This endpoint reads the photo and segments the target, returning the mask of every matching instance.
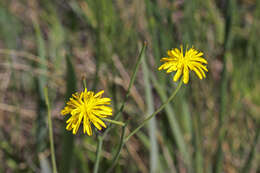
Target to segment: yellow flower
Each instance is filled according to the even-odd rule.
[[[203,53],[196,50],[192,48],[186,50],[185,55],[183,52],[183,47],[181,44],[181,49],[176,48],[171,50],[168,50],[167,53],[169,57],[165,57],[160,60],[162,62],[166,62],[157,69],[160,70],[167,70],[166,73],[171,73],[169,72],[177,71],[174,77],[173,76],[173,81],[177,81],[183,73],[183,81],[186,85],[187,84],[189,80],[189,71],[191,70],[195,72],[197,76],[201,79],[206,78],[205,72],[203,71],[208,71],[206,66],[207,62],[208,61],[203,58]]]
[[[99,130],[103,129],[102,128],[102,127],[106,128],[106,124],[99,118],[104,118],[110,116],[112,116],[112,108],[105,105],[109,105],[111,100],[110,98],[101,98],[101,97],[104,92],[103,90],[94,95],[94,92],[90,91],[89,90],[88,92],[86,87],[85,90],[79,94],[79,93],[72,94],[72,96],[68,102],[67,103],[67,104],[61,112],[62,116],[63,115],[71,114],[71,116],[66,122],[67,124],[66,129],[70,131],[72,130],[72,134],[76,134],[78,130],[81,123],[82,121],[83,123],[83,132],[85,135],[86,131],[89,136],[93,135],[92,134],[91,123]]]

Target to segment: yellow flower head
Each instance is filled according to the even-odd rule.
[[[81,123],[82,121],[83,123],[83,132],[85,135],[86,131],[89,136],[93,135],[92,134],[91,123],[99,130],[103,129],[102,128],[102,127],[106,128],[106,124],[99,118],[104,118],[110,116],[112,116],[112,108],[105,105],[109,105],[111,100],[110,98],[101,98],[101,97],[104,92],[103,90],[94,95],[94,92],[90,91],[86,91],[88,90],[86,88],[84,91],[79,94],[79,93],[72,94],[72,96],[68,102],[67,103],[67,104],[61,112],[62,116],[63,115],[71,114],[71,116],[66,122],[67,124],[66,129],[70,131],[71,129],[73,134],[76,134],[78,130]]]
[[[208,71],[206,66],[207,62],[208,61],[203,58],[203,53],[191,48],[187,50],[186,51],[184,55],[183,51],[183,45],[182,47],[181,45],[180,50],[177,48],[170,50],[166,51],[169,57],[165,57],[160,60],[162,62],[166,62],[157,69],[160,70],[167,70],[166,73],[171,73],[169,72],[177,71],[174,77],[173,76],[173,81],[177,81],[183,73],[183,81],[186,85],[187,84],[189,80],[189,70],[193,70],[200,79],[206,78],[205,72],[203,71]]]

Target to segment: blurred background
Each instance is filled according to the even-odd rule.
[[[104,132],[97,132],[91,137],[83,134],[81,128],[77,136],[65,131],[65,118],[61,116],[60,112],[69,96],[74,92],[83,90],[82,78],[86,78],[88,89],[95,91],[105,90],[105,97],[112,97],[114,113],[119,108],[125,96],[129,81],[142,45],[145,40],[148,46],[129,98],[120,120],[125,121],[131,118],[127,132],[133,130],[146,116],[154,111],[166,99],[176,86],[172,79],[173,74],[168,75],[156,69],[160,66],[160,58],[166,55],[166,50],[184,45],[193,46],[204,53],[204,57],[208,62],[208,71],[206,80],[199,80],[192,71],[189,84],[184,86],[170,105],[125,144],[114,172],[124,172],[128,173],[139,172],[146,173],[150,172],[197,173],[237,173],[260,173],[260,142],[259,138],[260,124],[260,41],[260,0],[145,0],[141,1],[117,0],[40,0],[0,0],[0,6],[0,169],[0,173],[27,172],[52,172],[47,121],[47,115],[43,89],[48,86],[50,99],[58,172],[63,173],[75,172],[82,173],[92,172],[96,157],[97,136]],[[104,173],[110,166],[120,139],[121,127],[114,127],[104,139],[99,170]]]

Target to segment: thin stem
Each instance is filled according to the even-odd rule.
[[[82,83],[83,81],[83,85],[84,89],[87,88],[86,81],[86,79],[84,75],[82,81],[83,79]]]
[[[44,91],[45,100],[47,108],[48,119],[49,133],[50,146],[51,152],[52,165],[53,169],[53,173],[57,173],[57,169],[55,155],[54,141],[53,136],[52,122],[51,117],[51,110],[49,101],[48,92],[48,88],[46,87],[45,86]]]
[[[192,158],[188,151],[188,147],[187,144],[184,139],[184,135],[178,122],[177,119],[176,115],[173,109],[170,105],[167,105],[165,108],[165,112],[168,120],[171,125],[169,128],[171,129],[169,129],[173,136],[176,142],[176,144],[180,151],[180,153],[183,157],[183,160],[187,168],[192,166],[188,166],[192,164],[191,158]],[[168,99],[165,89],[165,87],[158,82],[158,80],[151,74],[150,76],[153,82],[153,84],[161,100],[164,102]]]
[[[145,43],[144,41],[143,46],[139,55],[138,58],[137,62],[135,66],[133,74],[131,76],[130,82],[128,88],[125,98],[123,101],[123,102],[118,111],[116,112],[114,118],[115,116],[114,120],[118,120],[120,116],[120,113],[123,112],[124,107],[127,100],[130,94],[131,89],[135,80],[137,71],[139,66],[140,66],[141,61],[144,56],[147,45],[146,41]],[[110,130],[112,126],[109,126],[106,130],[103,135],[103,138],[107,135]]]
[[[156,115],[162,110],[163,110],[166,105],[174,98],[181,87],[183,82],[181,81],[183,80],[181,80],[178,85],[175,91],[173,91],[173,92],[166,102],[161,105],[154,113],[149,116],[134,130],[125,138],[124,143],[128,141],[130,137],[131,137],[136,133],[138,132],[140,128],[142,128],[145,124],[146,123],[152,118]]]
[[[109,168],[107,172],[109,173],[113,171],[114,167],[115,167],[120,155],[122,149],[124,144],[124,140],[126,127],[126,123],[124,127],[123,125],[120,141],[120,143],[115,156],[114,156],[111,167]]]
[[[133,132],[129,134],[126,138],[122,139],[122,136],[126,135],[124,133],[124,128],[121,136],[121,137],[119,149],[118,149],[116,154],[113,160],[112,166],[109,168],[108,173],[112,171],[117,162],[120,155],[120,153],[124,144],[129,140],[131,136],[133,136],[136,132],[137,134],[138,130],[144,126],[146,122],[147,122],[151,119],[163,109],[170,101],[174,98],[181,87],[183,82],[181,81],[183,80],[181,80],[178,85],[176,89],[173,92],[166,102],[161,105],[156,111],[145,119]],[[126,124],[127,126],[127,123]]]
[[[119,110],[115,113],[114,118],[115,121],[119,119],[120,115],[120,114],[123,110],[126,102],[130,94],[131,89],[135,80],[137,71],[139,66],[141,62],[141,60],[144,56],[145,51],[147,46],[147,44],[145,41],[144,43],[140,53],[132,75],[131,76],[130,82],[128,88],[127,93]],[[112,125],[108,127],[102,136],[98,136],[98,145],[96,157],[96,160],[94,168],[94,173],[97,173],[99,166],[99,159],[102,146],[103,140],[106,136],[110,130],[112,126]],[[120,154],[120,151],[119,152]]]
[[[96,154],[96,159],[94,167],[94,171],[92,172],[97,173],[98,173],[100,159],[102,148],[103,140],[101,136],[98,136],[98,144]]]
[[[124,123],[120,121],[116,121],[111,119],[105,118],[101,118],[101,119],[110,123],[117,124],[115,125],[125,126],[125,123]]]
[[[115,116],[115,120],[117,120],[118,119],[120,114],[123,110],[126,102],[130,94],[131,89],[135,80],[136,75],[138,68],[140,65],[141,61],[144,56],[145,51],[147,46],[147,44],[145,41],[144,43],[140,53],[136,64],[134,70],[133,74],[132,74],[128,88],[125,99],[124,99],[123,103],[120,108],[119,110]]]

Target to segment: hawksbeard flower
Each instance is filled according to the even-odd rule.
[[[186,50],[185,55],[183,51],[183,46],[180,46],[180,49],[176,48],[171,50],[168,50],[167,53],[169,57],[164,57],[159,61],[164,62],[166,62],[157,69],[160,70],[167,70],[166,73],[170,73],[174,71],[177,71],[173,78],[173,81],[177,81],[183,73],[183,81],[186,85],[187,84],[189,80],[189,71],[194,71],[199,78],[201,79],[206,78],[205,72],[203,71],[208,71],[206,66],[207,62],[208,61],[203,58],[203,53],[198,51],[193,48]]]
[[[103,90],[95,94],[91,91],[87,91],[87,87],[83,92],[79,93],[72,94],[72,96],[64,108],[61,112],[62,116],[63,115],[71,114],[71,116],[66,122],[67,124],[66,129],[70,131],[72,130],[72,134],[76,134],[82,122],[83,126],[83,132],[85,135],[86,131],[89,136],[93,135],[92,134],[92,130],[91,125],[92,124],[99,130],[103,129],[102,128],[102,127],[106,128],[106,124],[99,118],[104,118],[110,116],[112,116],[112,108],[105,105],[109,105],[111,100],[110,98],[101,98],[101,97],[104,92]]]

